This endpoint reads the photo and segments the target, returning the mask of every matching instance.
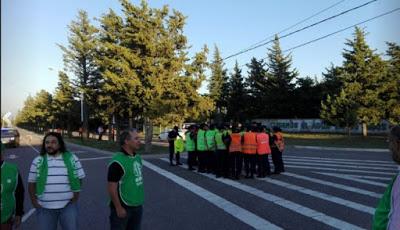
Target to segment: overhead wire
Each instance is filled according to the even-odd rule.
[[[370,1],[365,3],[347,10],[341,12],[337,14],[324,19],[312,24],[306,26],[294,31],[284,35],[279,38],[281,39],[287,37],[307,29],[315,26],[322,23],[340,16],[355,10],[366,6],[374,2],[379,1],[377,0],[372,0]],[[224,58],[223,59],[223,60],[227,60],[228,59],[239,55],[245,53],[263,46],[270,43],[274,41],[274,39],[272,39],[270,40],[262,43],[256,46],[244,50],[228,56]]]
[[[355,27],[356,26],[366,23],[379,18],[390,14],[400,10],[400,7],[394,9],[378,15],[373,17],[357,23],[352,25],[333,32],[317,38],[303,43],[284,50],[281,52],[288,52],[307,45],[326,38],[336,34]],[[240,66],[239,67],[247,66],[246,65],[248,64],[244,64]],[[267,58],[263,58],[260,60],[267,60]]]
[[[248,47],[251,48],[272,38],[277,34],[278,35],[289,30],[298,25],[326,11],[340,4],[347,0],[341,0],[331,5],[326,8],[325,8],[310,16],[294,24],[278,32],[273,34],[262,40]]]

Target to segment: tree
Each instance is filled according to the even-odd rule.
[[[267,80],[268,90],[268,98],[267,102],[270,106],[272,108],[269,112],[269,117],[278,118],[292,118],[295,116],[294,103],[293,93],[295,85],[293,81],[298,75],[298,73],[296,69],[291,70],[292,59],[289,53],[286,57],[281,50],[278,36],[276,35],[273,43],[272,48],[268,49],[268,60],[267,64],[268,70]]]
[[[231,74],[229,81],[229,88],[228,111],[228,117],[234,121],[235,122],[241,122],[245,121],[246,116],[245,111],[246,102],[247,100],[245,83],[239,67],[237,62],[236,62],[232,73]]]
[[[126,0],[121,0],[123,16],[121,16],[122,20],[111,13],[106,16],[111,19],[106,23],[106,17],[102,19],[102,33],[103,42],[99,43],[105,53],[111,51],[113,55],[106,56],[99,64],[101,75],[104,80],[103,90],[111,95],[121,94],[115,98],[103,98],[104,100],[112,101],[114,108],[109,108],[109,111],[118,112],[118,121],[126,112],[123,108],[135,108],[135,114],[143,118],[145,127],[145,151],[150,152],[153,133],[153,124],[172,123],[179,124],[189,117],[195,118],[212,108],[212,103],[208,103],[209,99],[198,94],[198,90],[205,78],[204,74],[207,63],[206,55],[208,51],[206,47],[193,58],[190,63],[187,56],[188,50],[187,40],[183,33],[183,28],[185,24],[185,17],[178,11],[174,10],[171,15],[166,5],[160,9],[152,8],[143,0],[139,7]]]
[[[384,112],[384,118],[388,120],[392,124],[400,124],[400,46],[395,43],[387,42],[388,47],[387,54],[390,58],[387,62],[388,70],[386,75],[384,75],[385,79],[381,81],[382,85],[379,91],[379,96],[381,103],[380,109]]]
[[[67,47],[59,45],[64,54],[63,55],[64,64],[66,68],[74,73],[76,78],[75,78],[74,83],[80,93],[83,107],[83,136],[88,139],[89,135],[89,106],[96,106],[99,78],[97,67],[95,63],[96,45],[96,36],[97,30],[95,26],[91,25],[86,12],[81,10],[78,14],[76,21],[72,21],[68,27],[69,29],[68,45]]]
[[[294,100],[295,104],[292,106],[295,106],[295,113],[296,117],[301,118],[314,118],[319,117],[321,107],[321,103],[322,95],[321,85],[311,78],[307,76],[308,77],[302,78],[298,78],[296,83],[297,87],[295,88],[294,95]]]
[[[322,73],[323,77],[323,79],[321,83],[320,84],[322,92],[323,100],[324,98],[325,100],[328,95],[334,96],[332,95],[338,95],[343,85],[342,80],[341,82],[340,76],[342,71],[341,67],[337,66],[335,66],[331,63],[330,67],[326,68],[326,72]]]
[[[250,62],[247,66],[249,68],[248,72],[248,76],[246,79],[246,84],[248,87],[248,95],[249,99],[252,103],[247,106],[248,111],[247,114],[252,118],[260,118],[265,117],[269,108],[267,104],[265,103],[267,98],[267,94],[266,93],[268,89],[267,78],[267,72],[265,69],[265,64],[263,60],[257,60],[256,58],[252,58]]]
[[[345,127],[349,136],[352,127],[354,127],[357,123],[357,117],[356,112],[357,108],[357,104],[346,96],[344,89],[339,94],[339,95],[333,98],[328,94],[326,101],[321,103],[321,113],[320,115],[323,120],[329,124],[334,125],[340,127]]]
[[[72,137],[72,127],[73,121],[79,120],[79,102],[74,99],[76,94],[76,93],[66,73],[61,71],[59,73],[59,81],[54,94],[52,107],[54,111],[53,113],[55,118],[55,121],[65,129],[66,127],[69,137]]]
[[[349,38],[345,44],[350,48],[344,50],[343,54],[344,60],[342,69],[341,80],[343,83],[343,91],[346,98],[356,104],[357,108],[356,112],[358,121],[362,124],[363,130],[363,135],[367,136],[367,125],[379,123],[383,117],[383,112],[380,106],[383,102],[379,99],[379,88],[381,88],[385,73],[385,65],[379,55],[375,54],[373,50],[368,46],[365,40],[365,32],[356,26],[355,30],[354,37],[351,41]]]
[[[217,46],[215,46],[214,57],[212,62],[210,65],[211,75],[208,87],[209,93],[210,98],[214,101],[216,107],[216,111],[214,111],[215,116],[218,123],[222,122],[222,115],[226,108],[226,98],[228,94],[226,87],[228,79],[226,71],[224,68],[224,64]]]
[[[53,101],[52,100],[52,95],[44,90],[40,90],[34,97],[28,96],[24,103],[24,107],[22,109],[18,114],[16,118],[17,125],[19,125],[23,127],[27,127],[36,131],[42,131],[48,128],[50,128],[54,121],[53,111],[51,106]]]

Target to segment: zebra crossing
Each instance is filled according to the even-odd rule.
[[[217,178],[212,174],[203,174],[186,170],[187,164],[180,167],[167,167],[168,158],[161,158],[153,162],[148,161],[143,164],[152,170],[159,172],[167,172],[164,176],[196,194],[204,199],[214,197],[208,200],[234,217],[256,229],[322,229],[342,229],[370,229],[375,208],[387,185],[393,176],[398,173],[398,167],[391,161],[317,157],[286,155],[284,159],[286,171],[280,175],[275,175],[266,178],[246,179],[241,179],[237,181],[225,178]],[[251,197],[261,200],[258,204],[265,209],[265,213],[252,212],[253,207],[249,207],[245,204],[238,205],[235,197],[229,195],[229,190],[233,193],[238,190]],[[198,184],[198,180],[193,178],[205,178],[224,187],[224,195],[211,193],[209,188]],[[284,223],[268,213],[279,209],[279,215],[290,218],[295,215],[301,223]],[[193,173],[197,177],[190,177],[191,181],[181,178]],[[306,222],[310,220],[311,225],[300,227],[302,221]],[[235,207],[230,209],[225,207]]]

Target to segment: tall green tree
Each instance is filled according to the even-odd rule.
[[[146,1],[142,1],[138,6],[126,0],[121,0],[122,10],[122,16],[107,14],[109,22],[103,17],[102,22],[102,40],[101,45],[107,53],[110,49],[113,54],[108,56],[99,62],[101,75],[104,80],[104,91],[112,95],[121,94],[117,97],[105,99],[114,102],[115,108],[109,108],[110,111],[118,113],[118,120],[122,119],[126,111],[121,108],[135,108],[134,113],[143,118],[145,127],[145,151],[150,152],[154,124],[171,123],[177,124],[182,123],[186,118],[199,116],[212,108],[212,103],[208,103],[209,98],[200,96],[197,91],[205,79],[205,70],[207,63],[206,55],[208,51],[206,47],[194,56],[191,62],[187,55],[188,51],[187,39],[183,32],[183,28],[185,24],[185,16],[175,9],[171,14],[167,5],[159,9],[149,7]]]
[[[335,66],[331,63],[330,67],[325,69],[326,72],[322,73],[323,78],[321,83],[319,84],[321,88],[322,92],[323,99],[326,99],[327,95],[332,95],[330,96],[339,95],[340,92],[343,85],[343,84],[340,77],[342,70],[341,72],[341,67],[337,66]]]
[[[267,73],[263,59],[259,60],[252,58],[250,62],[247,66],[249,70],[248,71],[248,75],[246,79],[246,84],[248,87],[248,99],[252,102],[247,106],[249,118],[261,118],[266,117],[268,109],[268,104],[266,104],[268,87],[267,78]]]
[[[284,55],[280,47],[279,39],[276,34],[273,44],[271,48],[269,48],[267,67],[268,67],[267,83],[269,87],[268,94],[268,102],[272,109],[268,111],[270,112],[268,117],[275,118],[293,118],[295,115],[295,106],[294,93],[295,84],[294,80],[298,75],[297,69],[292,69],[292,59],[290,54]]]
[[[246,100],[247,102],[246,86],[241,71],[242,71],[239,67],[238,63],[236,62],[232,72],[230,76],[229,83],[229,87],[228,112],[228,117],[234,122],[244,122],[247,117],[245,113],[246,111]]]
[[[226,86],[228,80],[227,71],[224,67],[224,63],[220,54],[220,52],[217,46],[215,46],[215,52],[214,50],[213,60],[210,65],[211,75],[208,87],[209,93],[210,98],[214,101],[216,107],[216,111],[214,111],[215,117],[217,123],[221,123],[223,119],[223,114],[226,110],[226,98],[228,94]]]
[[[55,120],[53,114],[53,110],[52,106],[53,99],[51,94],[44,90],[40,90],[34,97],[28,96],[24,103],[22,110],[18,114],[16,119],[17,125],[35,130],[36,131],[43,131],[47,129],[52,127],[52,125]]]
[[[69,24],[68,46],[59,45],[59,46],[63,52],[63,58],[66,69],[72,72],[75,76],[74,83],[77,87],[79,92],[81,93],[81,97],[83,110],[83,136],[88,139],[89,135],[89,106],[93,106],[97,104],[97,92],[99,89],[99,76],[97,67],[95,61],[97,28],[90,23],[87,12],[80,10],[78,13],[77,19],[72,21],[70,25]]]
[[[328,95],[326,100],[321,102],[321,113],[320,115],[323,120],[329,124],[339,127],[344,127],[349,136],[352,128],[357,125],[357,105],[355,102],[348,98],[344,90],[341,90],[338,96],[332,97]]]
[[[72,124],[76,121],[80,119],[79,114],[79,102],[75,100],[76,93],[72,84],[68,76],[65,72],[60,71],[58,75],[59,79],[58,85],[55,90],[52,107],[54,116],[56,123],[62,127],[63,129],[67,129],[68,136],[72,138]]]
[[[298,78],[296,82],[296,87],[294,91],[295,104],[293,105],[295,108],[295,118],[318,118],[320,113],[321,106],[322,92],[321,85],[315,80],[307,76],[308,77],[302,78]]]
[[[392,124],[400,124],[400,46],[395,43],[387,42],[388,48],[386,52],[387,56],[390,58],[387,62],[388,70],[386,75],[384,75],[385,78],[381,81],[382,85],[379,90],[379,97],[381,101],[381,110],[384,111],[384,118],[388,120]]]
[[[380,108],[381,101],[379,97],[379,93],[386,71],[385,64],[378,54],[375,53],[368,45],[365,40],[365,32],[360,28],[356,26],[353,40],[349,38],[345,44],[349,47],[343,51],[344,62],[342,67],[343,71],[341,75],[341,79],[343,83],[343,91],[348,100],[356,103],[357,107],[357,119],[362,125],[363,131],[363,135],[367,136],[367,125],[375,125],[379,123],[383,117],[383,112]]]

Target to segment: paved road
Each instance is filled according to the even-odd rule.
[[[171,167],[166,161],[167,154],[163,155],[144,156],[145,205],[144,210],[143,229],[284,229],[369,229],[374,209],[389,180],[397,173],[397,166],[391,161],[389,153],[293,149],[289,148],[285,153],[286,172],[282,175],[275,175],[265,179],[242,179],[238,181],[216,178],[207,174],[199,174],[187,170],[185,165],[181,167]],[[106,169],[110,153],[70,144],[66,146],[79,157],[87,175],[85,179],[79,203],[80,207],[80,229],[109,229],[106,184]],[[26,184],[30,164],[40,149],[41,139],[35,135],[27,136],[28,132],[22,131],[22,146],[15,149],[6,149],[5,160],[17,163]],[[34,210],[26,192],[23,229],[37,229]]]

